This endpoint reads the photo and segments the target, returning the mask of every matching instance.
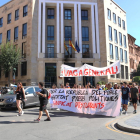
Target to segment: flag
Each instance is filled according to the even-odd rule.
[[[69,51],[67,45],[65,43],[65,39],[64,41],[64,46],[68,54],[69,54]]]
[[[72,43],[70,39],[69,40],[69,46],[71,46],[73,50],[77,51],[75,47]]]
[[[78,53],[80,52],[80,49],[77,43],[77,40],[75,46],[75,47]]]

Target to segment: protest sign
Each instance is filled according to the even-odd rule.
[[[120,73],[120,61],[116,61],[116,62],[107,67],[99,68],[92,66],[91,66],[87,64],[82,65],[84,66],[78,67],[72,67],[62,64],[61,67],[60,77],[72,77],[87,76],[99,76],[114,75]]]
[[[52,108],[58,108],[77,113],[94,114],[109,116],[118,116],[120,112],[121,104],[121,90],[107,90],[107,91],[92,89],[51,89],[48,91],[52,94],[50,100],[51,105],[52,103]]]

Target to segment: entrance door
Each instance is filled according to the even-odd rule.
[[[84,87],[89,81],[93,87],[94,85],[95,87],[95,77],[93,76],[84,76],[83,79],[83,83]],[[85,63],[92,66],[93,66],[93,63]],[[83,65],[85,64],[84,62]]]
[[[65,76],[64,81],[65,86],[67,82],[68,82],[71,88],[74,86],[75,82],[75,77],[66,77]],[[65,63],[65,65],[72,66],[70,67],[75,67],[75,63]]]

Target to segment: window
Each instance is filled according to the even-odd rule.
[[[11,23],[11,14],[12,13],[8,14],[7,23],[7,24]]]
[[[82,27],[82,41],[89,41],[89,28],[87,27]]]
[[[119,47],[115,46],[115,55],[116,53],[115,57],[116,55],[116,60],[119,60],[118,48]]]
[[[54,58],[54,44],[47,44],[47,58]]]
[[[87,44],[83,44],[82,47],[82,51],[83,55],[82,53],[83,57],[84,58],[89,58],[90,57],[89,50],[89,45]]]
[[[27,35],[27,23],[26,23],[24,24],[23,25],[22,34],[22,38],[26,37]]]
[[[112,28],[113,27],[109,26],[109,40],[112,41]]]
[[[27,62],[22,62],[21,67],[21,76],[23,76],[27,75]]]
[[[110,59],[111,59],[115,58],[113,56],[113,46],[114,45],[110,44]]]
[[[15,12],[15,21],[19,19],[19,10],[18,8]]]
[[[15,27],[14,32],[14,40],[15,42],[18,38],[18,27]]]
[[[120,46],[122,46],[122,33],[119,32],[119,36]]]
[[[3,18],[4,17],[0,18],[0,27],[3,27]]]
[[[120,49],[120,59],[122,63],[123,61],[123,49]]]
[[[52,8],[48,8],[47,11],[47,18],[50,19],[54,19],[54,9]]]
[[[65,26],[65,41],[69,41],[69,39],[72,40],[72,27],[70,26]]]
[[[22,57],[25,58],[26,58],[26,42],[23,42],[22,45]]]
[[[115,43],[118,43],[117,32],[116,28],[115,30],[114,28],[114,37]]]
[[[11,30],[8,30],[7,33],[7,41],[10,41],[10,38]]]
[[[23,17],[27,16],[28,12],[28,5],[27,5],[23,7]]]
[[[124,31],[125,29],[125,22],[126,21],[122,20],[123,26]]]
[[[108,10],[108,19],[111,20],[111,10],[110,9],[106,9]]]
[[[115,75],[111,75],[111,78],[115,78]],[[114,62],[110,62],[110,66],[112,63]]]
[[[71,9],[65,9],[65,20],[70,20],[71,18]]]
[[[68,48],[69,54],[68,53],[66,50],[65,48],[65,57],[68,58],[72,58],[72,48],[73,47],[69,46],[69,44],[66,44],[67,48]]]
[[[2,33],[0,33],[0,46],[2,43]]]
[[[54,26],[47,26],[47,40],[54,40]]]
[[[129,62],[127,60],[127,51],[124,51],[125,57],[125,63]]]
[[[88,20],[88,10],[82,10],[81,13],[81,19],[84,20]]]
[[[116,25],[116,15],[117,14],[113,13],[113,21]]]
[[[128,66],[125,66],[125,73],[126,79],[130,79],[128,77]]]
[[[121,19],[122,18],[118,17],[118,24],[120,28],[121,26]]]
[[[126,41],[126,37],[127,36],[123,35],[124,41],[124,47],[127,48]]]
[[[124,65],[121,65],[121,79],[124,79]]]
[[[30,93],[28,94],[33,94],[34,92],[34,90],[32,86],[31,88],[29,88],[26,90],[24,91]]]

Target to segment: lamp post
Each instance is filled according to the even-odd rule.
[[[16,68],[13,68],[13,82],[15,85],[15,76]]]

